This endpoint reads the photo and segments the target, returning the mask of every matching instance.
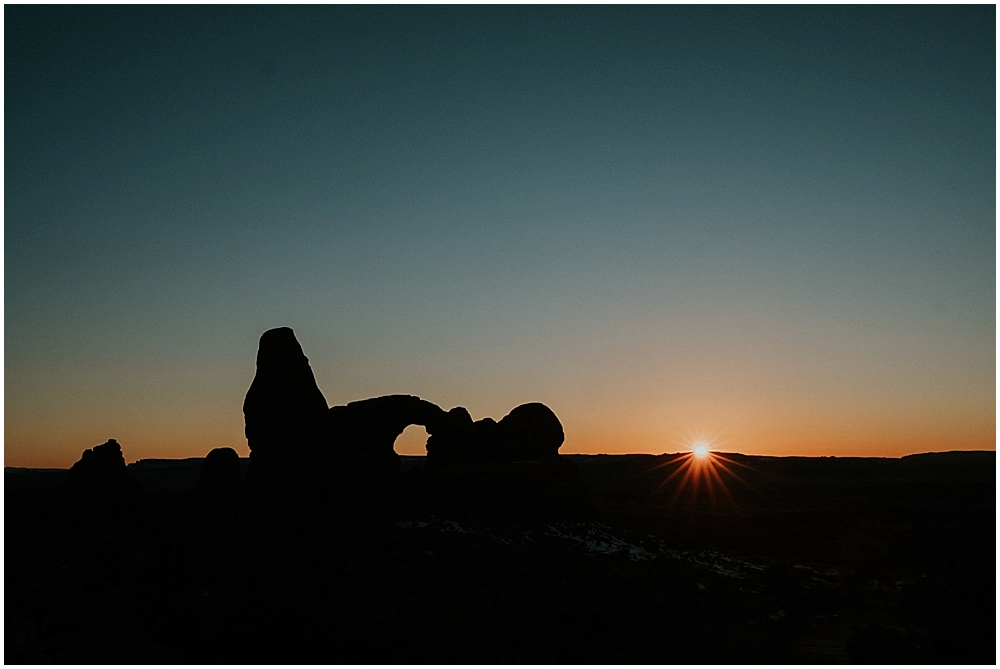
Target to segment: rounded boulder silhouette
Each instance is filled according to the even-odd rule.
[[[213,496],[232,496],[238,493],[241,481],[241,467],[238,454],[234,449],[227,447],[212,449],[203,462],[196,485],[196,490],[203,494]]]
[[[521,405],[515,408],[497,424],[506,439],[518,450],[531,457],[556,457],[565,437],[562,426],[558,418],[552,410],[544,404],[535,402]]]

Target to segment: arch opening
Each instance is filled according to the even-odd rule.
[[[417,424],[411,424],[405,428],[396,439],[394,443],[394,451],[401,456],[426,456],[427,452],[426,445],[429,435],[424,426]]]

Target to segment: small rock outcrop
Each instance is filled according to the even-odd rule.
[[[134,506],[141,494],[141,484],[128,472],[121,447],[115,439],[110,439],[105,443],[84,451],[80,459],[69,470],[63,490],[65,498],[70,501],[83,504],[114,507],[125,506]]]
[[[239,457],[235,450],[227,447],[213,449],[208,453],[201,467],[195,489],[202,496],[215,499],[232,499],[239,493],[242,473]]]

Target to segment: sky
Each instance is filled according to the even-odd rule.
[[[542,401],[557,413],[567,434],[561,453],[656,453],[684,451],[699,439],[722,451],[769,455],[898,456],[926,451],[996,449],[996,151],[994,6],[358,6],[6,6],[4,10],[4,465],[69,468],[83,450],[115,437],[127,459],[193,457],[226,445],[246,456],[242,400],[253,378],[257,340],[269,327],[293,327],[329,405],[400,392],[499,419],[520,403]],[[411,426],[396,443],[402,454],[423,454],[424,429]]]

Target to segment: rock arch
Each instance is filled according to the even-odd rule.
[[[430,470],[445,471],[457,464],[531,462],[556,459],[565,434],[557,417],[544,403],[521,404],[498,422],[489,417],[475,422],[463,406],[446,411],[433,403],[416,396],[399,394],[366,399],[328,408],[305,356],[291,328],[279,328],[263,333],[257,356],[257,372],[244,401],[246,435],[251,451],[251,466],[246,479],[249,488],[278,490],[311,497],[322,496],[334,490],[356,490],[390,483],[401,475],[400,458],[393,447],[397,438],[410,425],[421,425],[428,431],[427,463]]]
[[[439,424],[445,412],[435,404],[412,395],[390,395],[352,402],[342,406],[331,407],[328,412],[325,432],[326,446],[325,453],[335,459],[334,466],[343,474],[337,477],[341,485],[355,487],[355,483],[373,480],[391,480],[400,473],[400,458],[394,448],[395,440],[409,425],[422,425],[430,435]]]

